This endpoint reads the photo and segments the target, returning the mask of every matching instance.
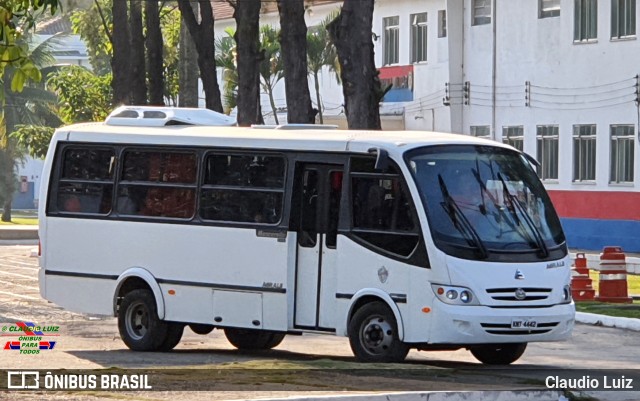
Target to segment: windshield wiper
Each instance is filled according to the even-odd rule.
[[[540,232],[526,210],[521,204],[515,195],[511,194],[508,189],[507,185],[500,172],[497,173],[498,177],[503,186],[503,192],[510,203],[511,207],[507,207],[512,214],[517,225],[521,225],[515,209],[519,211],[530,230],[533,235],[534,241],[544,257],[549,256],[549,251]]]
[[[455,228],[464,236],[466,241],[477,249],[482,259],[486,259],[488,256],[488,252],[484,244],[468,219],[460,209],[456,202],[451,196],[443,179],[439,173],[438,176],[439,184],[443,197],[444,201],[442,205],[452,222]]]

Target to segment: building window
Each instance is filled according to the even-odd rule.
[[[421,13],[419,14],[413,14],[410,16],[411,24],[411,62],[413,63],[427,61],[427,32],[428,28],[427,21],[427,13]]]
[[[503,129],[503,143],[510,145],[519,150],[519,151],[523,151],[524,133],[523,126],[504,126]]]
[[[383,18],[383,23],[384,29],[383,36],[384,34],[383,42],[384,46],[383,53],[384,58],[383,63],[384,65],[397,64],[399,61],[399,19],[398,15],[393,17]]]
[[[470,126],[470,135],[472,136],[484,138],[490,138],[491,134],[490,133],[490,128],[489,124],[484,126]]]
[[[544,180],[558,180],[558,174],[559,141],[559,129],[557,125],[537,126],[537,160],[541,165],[539,173],[540,177]]]
[[[584,181],[595,181],[596,163],[596,125],[575,125],[573,129],[573,153],[574,161],[573,181],[577,182]]]
[[[636,0],[612,0],[611,15],[611,37],[619,39],[619,38],[632,37],[636,35]]]
[[[491,0],[473,0],[473,17],[473,25],[491,24]]]
[[[539,0],[539,18],[556,17],[560,15],[560,0]]]
[[[584,41],[595,40],[597,37],[597,0],[575,0],[574,31],[574,41]]]
[[[634,180],[634,125],[612,125],[610,128],[611,137],[610,178],[610,183],[632,183]]]
[[[441,38],[446,37],[447,35],[446,14],[446,10],[439,10],[438,13],[438,37]]]

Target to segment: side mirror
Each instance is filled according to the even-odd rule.
[[[389,158],[388,153],[386,150],[379,148],[370,148],[367,152],[376,154],[376,160],[375,164],[374,169],[380,171],[386,171],[389,166]]]

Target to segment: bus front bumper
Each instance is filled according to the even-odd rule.
[[[458,344],[462,345],[473,344],[555,341],[565,340],[569,338],[575,322],[575,305],[571,303],[542,308],[495,308],[484,306],[457,306],[445,304],[436,300],[433,310],[429,340],[429,344]]]

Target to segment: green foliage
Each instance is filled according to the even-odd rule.
[[[226,36],[216,38],[216,66],[223,69],[222,78],[224,84],[222,95],[226,114],[236,107],[237,103],[238,74],[236,56],[237,58],[236,44],[234,39],[235,29],[230,27],[225,30]]]
[[[177,106],[178,102],[179,84],[179,46],[180,34],[181,16],[179,10],[175,7],[169,7],[165,5],[161,8],[160,15],[160,21],[162,33],[164,41],[163,56],[164,78],[164,95],[168,100],[170,105]]]
[[[336,74],[339,84],[339,63],[335,46],[331,43],[327,28],[328,24],[332,22],[339,14],[339,10],[335,10],[328,15],[318,26],[309,28],[307,35],[307,46],[308,52],[307,57],[308,69],[310,74],[318,74],[324,66],[328,66],[331,71]]]
[[[98,76],[81,66],[66,66],[50,76],[47,82],[49,88],[55,91],[59,98],[60,114],[65,124],[90,121],[103,121],[113,108],[111,102],[112,96],[111,75]]]
[[[95,73],[99,75],[107,75],[111,70],[111,64],[112,46],[109,33],[112,29],[111,0],[96,0],[90,8],[73,12],[71,16],[72,25],[74,33],[79,34],[86,46],[90,62]]]
[[[277,114],[277,110],[273,96],[273,90],[277,83],[284,77],[283,62],[281,54],[279,39],[279,30],[269,25],[261,26],[260,35],[261,49],[264,53],[264,59],[260,65],[260,74],[262,90],[268,95],[274,118],[276,124],[279,124]]]
[[[15,131],[10,135],[17,140],[19,146],[28,149],[28,152],[31,157],[43,159],[46,155],[51,138],[56,128],[36,125],[17,125]]]

